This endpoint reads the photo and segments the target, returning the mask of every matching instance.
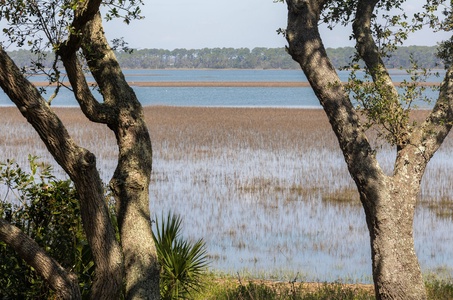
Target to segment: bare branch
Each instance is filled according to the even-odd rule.
[[[414,141],[422,144],[420,151],[429,160],[434,154],[440,146],[452,127],[453,123],[453,66],[451,66],[447,71],[445,78],[440,89],[439,97],[432,111],[427,118],[416,131],[416,137],[420,140]]]
[[[75,52],[69,56],[65,56],[62,60],[65,68],[75,96],[83,112],[91,121],[101,123],[109,123],[113,121],[114,117],[112,110],[107,105],[99,103],[97,99],[93,95],[88,84],[80,63]]]
[[[287,38],[289,45],[288,51],[300,65],[325,111],[339,142],[341,149],[345,155],[345,159],[351,174],[358,185],[371,185],[376,178],[382,178],[384,175],[377,161],[361,125],[357,114],[333,66],[328,57],[318,29],[318,24],[321,11],[324,8],[317,3],[312,5],[312,1],[306,1],[306,7],[300,7],[296,8],[288,2],[288,19]]]
[[[113,51],[108,43],[104,33],[104,29],[102,25],[102,19],[100,13],[99,13],[94,16],[92,21],[87,24],[83,35],[84,39],[82,46],[83,53],[86,59],[91,72],[98,85],[103,95],[105,103],[116,107],[126,99],[129,101],[138,101],[135,96],[135,94],[127,82],[117,60]],[[132,93],[135,97],[129,97]]]
[[[67,271],[56,261],[45,252],[35,241],[25,234],[18,228],[0,218],[0,240],[4,242],[15,250],[23,260],[37,271],[38,274],[47,282],[48,282],[51,288],[56,291],[58,296],[62,299],[81,299],[81,295],[77,278],[73,273]]]
[[[380,52],[373,38],[371,28],[373,12],[379,0],[362,0],[358,3],[355,21],[353,24],[353,30],[356,41],[356,47],[360,56],[364,61],[372,77],[374,82],[380,81],[386,84],[390,92],[390,95],[397,95],[397,92],[381,58]]]

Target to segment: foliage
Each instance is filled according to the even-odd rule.
[[[418,107],[413,103],[420,102],[430,103],[431,99],[424,93],[428,89],[435,89],[438,87],[423,85],[430,74],[430,71],[424,68],[420,68],[416,62],[411,57],[412,67],[406,70],[406,74],[410,76],[410,80],[401,81],[397,95],[388,87],[381,77],[377,78],[374,83],[370,79],[369,71],[362,79],[357,76],[357,66],[351,73],[346,88],[351,93],[355,100],[358,109],[362,111],[366,118],[364,125],[366,129],[376,125],[378,136],[382,137],[392,145],[403,145],[407,136],[411,130],[411,126],[415,126],[416,122],[411,124],[409,118],[411,110]]]
[[[2,199],[0,203],[0,217],[18,227],[33,239],[64,267],[77,274],[83,295],[87,295],[90,287],[94,269],[91,252],[84,235],[80,217],[77,194],[70,180],[58,180],[52,174],[52,167],[36,161],[36,157],[29,156],[29,172],[25,171],[17,164],[10,160],[5,163],[0,164],[0,182],[5,186],[1,191]],[[0,241],[0,295],[5,298],[48,299],[52,294],[48,286],[37,274],[34,269],[30,267],[12,250],[4,243]]]
[[[260,299],[273,300],[315,300],[322,299],[355,300],[371,300],[375,298],[372,292],[358,288],[346,287],[340,284],[335,283],[333,284],[320,284],[319,287],[313,288],[306,287],[302,284],[294,285],[284,283],[280,284],[274,284],[270,283],[250,281],[246,284],[241,283],[233,287],[227,286],[223,289],[217,290],[214,295],[204,295],[202,299],[207,299],[226,300],[230,299],[249,300],[256,300]]]
[[[230,290],[225,292],[226,299],[239,299],[243,300],[250,299],[250,300],[257,299],[276,299],[278,294],[275,290],[270,287],[263,284],[257,284],[250,282],[246,285],[241,284],[235,289]]]
[[[429,299],[444,300],[453,299],[453,282],[451,278],[448,280],[440,280],[432,279],[428,280],[425,284],[427,290],[428,296]]]
[[[153,238],[156,245],[159,262],[161,266],[161,294],[163,299],[185,299],[193,293],[201,290],[203,286],[202,279],[208,264],[208,260],[207,253],[204,241],[201,239],[192,244],[185,240],[180,235],[182,221],[180,217],[169,213],[166,219],[162,216],[161,221],[156,221],[156,233],[153,232]]]
[[[193,298],[197,300],[200,299],[209,300],[214,299],[218,300],[239,299],[244,300],[248,299],[253,300],[263,299],[270,300],[317,300],[321,299],[356,300],[370,300],[375,299],[373,291],[360,288],[360,286],[345,286],[340,283],[326,284],[328,283],[321,284],[317,287],[309,287],[303,283],[295,285],[284,283],[273,284],[269,282],[255,281],[250,281],[246,284],[240,282],[238,286],[236,278],[230,278],[213,279],[209,289],[204,293]],[[453,299],[453,285],[451,280],[440,280],[432,278],[425,282],[427,289],[429,300],[442,300]],[[234,285],[232,280],[236,281]]]
[[[3,34],[6,35],[8,42],[19,48],[28,47],[32,55],[27,64],[27,68],[22,70],[37,74],[43,74],[47,76],[50,83],[59,82],[64,79],[59,70],[60,64],[59,56],[50,51],[56,52],[62,44],[66,42],[69,36],[74,30],[71,24],[79,8],[84,5],[84,1],[74,0],[41,0],[29,1],[3,0],[0,6],[0,21],[7,23],[3,30]],[[123,20],[127,24],[134,20],[144,18],[141,14],[141,7],[144,3],[143,0],[109,0],[103,2],[102,6],[104,7],[106,21],[117,19]],[[119,39],[115,39],[114,44],[118,43]]]
[[[413,53],[409,54],[409,66],[405,69],[411,79],[402,81],[396,90],[387,69],[392,67],[391,63],[400,47],[410,34],[422,28],[423,19],[416,15],[410,20],[401,7],[402,1],[380,1],[371,17],[373,37],[376,48],[375,60],[380,62],[372,66],[364,66],[359,53],[354,54],[348,67],[353,69],[346,88],[356,101],[358,107],[366,118],[365,128],[376,127],[379,135],[392,145],[403,146],[408,143],[408,139],[415,123],[411,124],[409,118],[410,110],[417,107],[413,103],[419,100],[426,102],[432,101],[425,94],[426,86],[423,84],[431,73],[428,69],[419,63]],[[337,21],[346,24],[350,22],[351,12],[337,11],[339,8],[356,10],[355,5],[343,3],[340,7],[331,7],[327,14],[339,14]],[[366,74],[364,78],[358,78],[356,72],[360,68],[364,68]],[[383,22],[378,21],[377,15],[381,15]],[[394,9],[402,13],[392,15]],[[398,69],[404,69],[401,65]]]

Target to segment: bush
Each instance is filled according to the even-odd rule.
[[[428,299],[445,300],[449,300],[453,299],[453,282],[451,278],[447,280],[443,280],[432,278],[425,283],[427,290],[428,295]]]
[[[65,268],[77,273],[83,296],[87,294],[91,285],[91,279],[94,272],[94,265],[91,253],[83,231],[77,194],[70,180],[58,180],[52,174],[52,168],[36,161],[36,157],[29,156],[29,173],[22,170],[19,165],[9,160],[5,163],[0,164],[0,181],[5,187],[1,189],[0,212],[0,217],[19,228],[33,239],[47,252]],[[0,240],[0,294],[3,299],[49,299],[53,294],[46,282],[40,278],[33,268],[29,267],[14,251]]]

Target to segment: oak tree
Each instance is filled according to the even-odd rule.
[[[141,0],[117,1],[35,0],[31,1],[0,1],[0,18],[8,24],[3,30],[11,42],[19,46],[28,45],[39,57],[45,50],[52,49],[55,63],[50,70],[43,68],[38,59],[30,69],[48,74],[49,81],[57,85],[56,92],[64,85],[59,65],[63,65],[72,90],[83,112],[90,121],[105,124],[115,135],[119,152],[117,165],[110,184],[116,204],[120,241],[117,240],[104,197],[103,185],[96,167],[96,158],[94,154],[76,144],[61,121],[52,109],[50,102],[57,93],[46,101],[40,92],[25,76],[0,46],[0,85],[22,114],[35,129],[56,161],[66,172],[74,183],[80,198],[81,213],[85,232],[92,251],[97,273],[90,293],[92,299],[118,299],[124,287],[125,299],[159,299],[159,269],[156,252],[152,236],[149,203],[149,188],[152,159],[151,143],[141,105],[132,89],[127,83],[110,45],[105,37],[100,10],[107,11],[106,18],[123,18],[126,23],[140,16]],[[45,253],[36,249],[35,244],[2,220],[0,224],[0,238],[15,248],[50,284],[61,298],[74,299],[80,298],[80,293],[74,290],[74,276],[50,258],[43,259]],[[95,81],[102,96],[102,102],[96,99],[86,80],[84,65],[88,68]]]
[[[453,118],[453,68],[449,68],[441,85],[439,96],[432,110],[423,122],[415,123],[408,121],[409,108],[401,101],[400,96],[383,62],[383,57],[388,54],[382,46],[380,38],[394,37],[400,39],[388,44],[393,47],[405,38],[405,34],[422,26],[424,17],[420,14],[414,18],[415,23],[409,25],[410,19],[401,12],[395,17],[391,17],[391,9],[400,9],[403,1],[366,0],[348,1],[313,0],[287,0],[288,14],[288,24],[285,32],[288,43],[288,51],[292,58],[299,63],[327,115],[333,130],[337,138],[349,171],[356,184],[365,213],[370,236],[373,277],[377,299],[426,299],[426,293],[420,268],[414,248],[413,225],[415,207],[422,177],[428,163],[451,129]],[[352,26],[352,38],[355,39],[357,55],[365,64],[365,70],[372,77],[373,94],[366,100],[371,106],[359,110],[352,102],[352,95],[342,83],[326,52],[318,26],[323,21],[333,24],[338,23]],[[383,171],[376,157],[376,150],[370,144],[365,125],[369,121],[386,130],[388,139],[396,149],[396,158],[392,175],[388,175]],[[390,22],[400,26],[397,32],[388,31],[392,28],[380,25],[379,20]],[[442,1],[429,1],[426,7],[432,12]],[[452,6],[446,5],[446,15],[450,14]],[[378,19],[379,11],[385,12],[383,19]],[[430,18],[433,24],[441,20]],[[369,115],[369,108],[375,111]]]

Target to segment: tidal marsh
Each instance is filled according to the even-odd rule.
[[[255,277],[287,280],[299,272],[299,280],[320,281],[371,282],[371,266],[369,240],[364,214],[337,143],[322,110],[270,108],[215,108],[151,106],[144,109],[153,144],[153,171],[150,192],[152,212],[158,216],[171,210],[183,216],[183,232],[190,240],[205,239],[212,261],[211,267],[214,271],[233,274],[237,272]],[[424,272],[451,276],[453,269],[453,203],[453,159],[451,155],[453,148],[451,133],[429,164],[424,177],[420,201],[416,213],[414,231],[417,252]],[[96,154],[102,178],[107,183],[114,170],[117,152],[113,134],[104,126],[88,122],[77,109],[59,108],[57,111],[76,141]],[[53,162],[37,135],[14,108],[1,108],[0,135],[2,159],[13,158],[24,166],[28,154],[39,155],[43,161]],[[390,175],[395,153],[387,146],[377,147],[380,164]]]

